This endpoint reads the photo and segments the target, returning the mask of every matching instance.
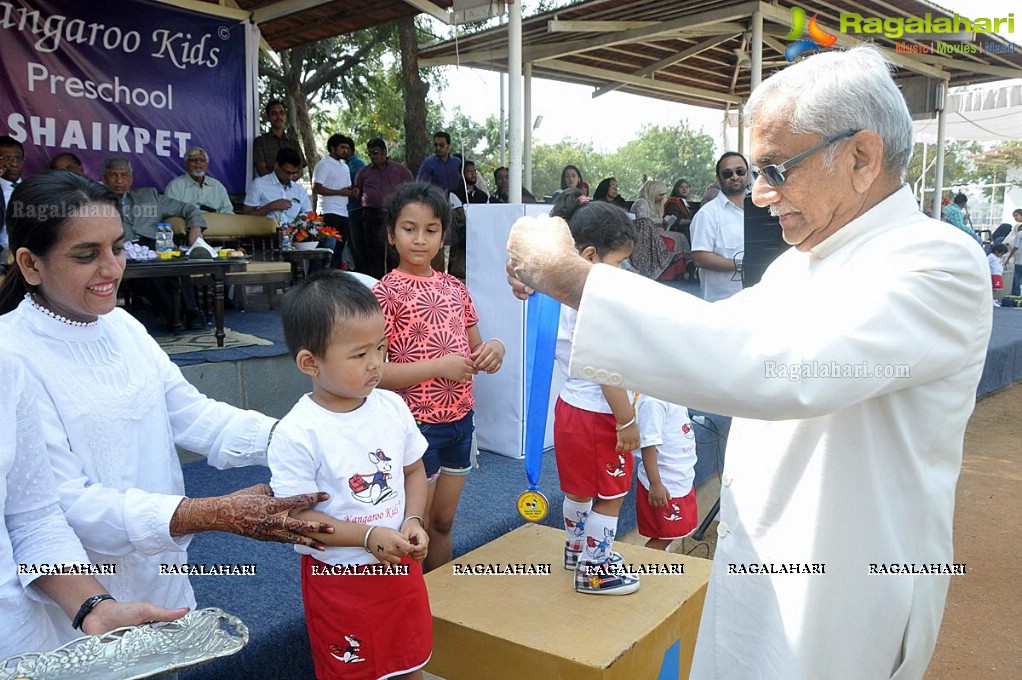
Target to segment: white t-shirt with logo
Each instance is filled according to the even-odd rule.
[[[329,500],[315,505],[314,509],[342,521],[383,526],[400,530],[405,514],[404,468],[422,457],[428,445],[404,401],[392,391],[375,389],[361,407],[346,413],[332,412],[316,404],[307,393],[276,426],[268,451],[268,462],[271,472],[271,486],[276,496],[287,496],[324,491],[330,494]],[[375,563],[377,559],[360,547],[328,547],[322,552],[296,544],[295,550],[331,565],[359,565]]]
[[[657,464],[661,480],[672,498],[682,498],[691,491],[695,477],[694,468],[697,461],[695,435],[687,408],[645,395],[640,395],[637,405],[637,415],[640,432],[640,450],[634,451],[639,481],[647,491],[650,485],[649,479],[642,461],[641,448],[657,446]]]

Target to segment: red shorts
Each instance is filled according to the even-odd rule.
[[[619,453],[614,450],[617,444],[616,420],[613,414],[596,413],[574,407],[558,398],[555,406],[554,439],[555,452],[561,489],[566,493],[579,496],[611,499],[625,496],[631,485],[634,465],[633,454],[629,451]]]
[[[1004,290],[1004,281],[1002,275],[991,275],[992,281],[992,288],[996,290]]]
[[[691,534],[698,525],[698,513],[695,488],[682,498],[670,498],[667,507],[655,507],[649,504],[648,490],[640,483],[637,484],[636,507],[639,533],[647,538],[664,539],[680,538]]]
[[[305,614],[317,679],[376,680],[406,673],[424,666],[430,658],[432,647],[432,619],[421,564],[406,557],[401,564],[407,566],[408,574],[323,574],[332,567],[308,555],[303,555],[301,585]]]

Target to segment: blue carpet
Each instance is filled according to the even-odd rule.
[[[985,366],[977,392],[977,396],[981,397],[1006,387],[1016,381],[1022,380],[1022,308],[1004,308],[994,307],[993,312],[993,329],[988,348]]]
[[[299,556],[291,547],[283,544],[259,542],[225,533],[209,532],[195,535],[188,550],[190,564],[256,564],[256,576],[190,576],[199,608],[215,606],[239,617],[250,629],[250,640],[247,646],[235,655],[183,673],[182,680],[213,680],[228,679],[277,680],[281,678],[313,678],[314,674],[300,593]],[[263,466],[217,471],[202,461],[183,465],[187,495],[194,497],[221,495],[259,483],[269,483],[269,470]]]
[[[257,304],[251,305],[249,310],[243,312],[238,310],[225,310],[225,327],[271,341],[273,345],[215,349],[171,355],[172,361],[179,366],[187,366],[210,362],[239,361],[256,357],[271,357],[287,354],[279,310],[271,310],[263,303],[261,307]],[[139,314],[135,316],[144,324],[151,335],[157,337],[171,335],[163,321],[154,319],[147,314]],[[204,329],[185,331],[185,333],[215,333],[211,323]]]

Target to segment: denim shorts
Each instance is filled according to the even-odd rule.
[[[472,410],[462,418],[456,421],[445,423],[428,423],[417,421],[420,431],[428,442],[428,447],[422,458],[427,478],[432,482],[440,472],[450,475],[467,475],[471,468],[471,448],[474,429],[474,412]]]

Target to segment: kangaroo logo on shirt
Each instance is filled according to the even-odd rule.
[[[365,659],[359,656],[359,651],[362,643],[353,635],[345,635],[344,637],[348,644],[343,648],[337,644],[330,644],[328,653],[336,659],[345,663],[354,663],[366,661]]]
[[[354,498],[362,502],[376,505],[395,494],[394,489],[389,486],[389,481],[393,476],[389,473],[392,469],[392,460],[380,448],[373,452],[369,452],[368,455],[371,461],[376,467],[376,471],[368,474],[356,474],[349,477],[348,484]]]
[[[685,437],[689,439],[693,439],[694,435],[693,428],[689,422],[682,423],[682,432]]]

